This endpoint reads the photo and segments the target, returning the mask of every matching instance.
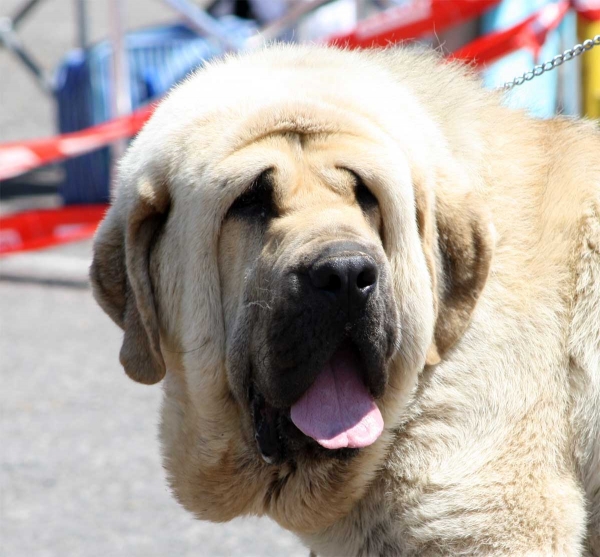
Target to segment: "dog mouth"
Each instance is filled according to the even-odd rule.
[[[250,390],[251,411],[257,446],[264,461],[271,464],[286,460],[294,450],[302,449],[316,455],[343,458],[356,454],[358,450],[374,443],[382,433],[384,424],[380,411],[366,384],[364,368],[357,347],[349,342],[344,342],[335,351],[319,372],[311,386],[291,407],[283,410],[272,407],[254,385]]]

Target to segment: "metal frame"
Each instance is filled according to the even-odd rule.
[[[28,71],[33,74],[36,81],[45,93],[51,94],[53,87],[53,83],[49,72],[43,69],[33,56],[26,48],[23,44],[17,32],[20,25],[41,0],[25,0],[17,9],[12,16],[7,16],[0,18],[0,44],[13,53],[21,62]]]

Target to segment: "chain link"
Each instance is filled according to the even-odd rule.
[[[593,39],[588,39],[570,49],[567,50],[542,64],[536,66],[531,70],[517,77],[511,82],[506,82],[501,89],[508,91],[524,83],[553,69],[591,49],[596,46],[600,45],[600,35],[596,35]]]

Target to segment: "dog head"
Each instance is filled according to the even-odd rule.
[[[120,360],[129,376],[142,383],[156,383],[167,375],[162,433],[166,464],[175,493],[185,506],[203,518],[225,520],[242,513],[267,513],[294,531],[310,531],[332,522],[363,493],[382,459],[423,366],[437,364],[462,336],[486,280],[492,253],[489,217],[473,190],[473,180],[456,160],[440,125],[411,89],[398,83],[385,63],[370,55],[322,49],[276,47],[204,69],[170,94],[134,142],[120,167],[120,187],[97,236],[91,276],[97,301],[125,332]],[[438,62],[420,60],[434,69]]]

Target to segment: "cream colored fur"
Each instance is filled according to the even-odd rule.
[[[319,556],[531,555],[600,555],[600,134],[595,124],[560,118],[542,122],[503,107],[499,93],[484,91],[468,71],[431,55],[403,50],[349,52],[317,47],[278,46],[211,64],[177,87],[160,106],[121,162],[121,181],[111,210],[98,235],[92,275],[97,300],[126,333],[121,359],[128,373],[139,382],[157,382],[166,374],[161,433],[166,468],[176,497],[201,519],[224,521],[242,514],[268,515],[297,534]],[[261,241],[222,224],[225,212],[259,170],[270,164],[294,187],[282,193],[295,217],[282,221],[281,241],[301,237],[303,226],[322,226],[302,212],[341,202],[322,190],[322,168],[348,164],[364,172],[379,201],[383,244],[394,276],[394,291],[405,343],[391,366],[389,387],[379,403],[386,425],[382,438],[348,462],[304,462],[298,469],[264,464],[248,431],[248,413],[232,395],[225,356],[247,269],[241,251],[260,256]],[[462,247],[478,243],[483,251],[460,253],[465,266],[474,258],[492,262],[480,272],[481,295],[456,311],[435,293],[444,278],[435,234]],[[328,213],[333,222],[322,234],[334,232],[355,209]],[[374,236],[368,223],[355,221],[357,233]],[[317,138],[306,144],[289,137]]]

